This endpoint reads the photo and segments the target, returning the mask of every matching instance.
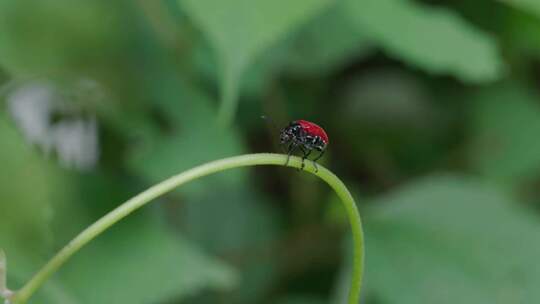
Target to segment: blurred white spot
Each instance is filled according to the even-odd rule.
[[[49,82],[37,82],[20,86],[8,94],[7,99],[8,109],[18,127],[28,141],[40,147],[46,155],[56,154],[62,166],[84,170],[94,168],[99,158],[99,149],[98,126],[95,117],[90,118],[78,116],[66,118],[62,118],[62,114],[69,111],[76,103],[59,93],[58,88]],[[79,83],[85,91],[90,89],[89,80],[84,80]],[[59,114],[59,121],[53,121],[53,115]]]
[[[86,169],[94,167],[98,160],[98,147],[97,124],[95,118],[91,118],[86,121],[81,119],[73,120],[64,120],[54,125],[51,129],[54,147],[64,165],[81,169]]]
[[[24,86],[15,90],[7,96],[7,100],[8,108],[18,127],[30,143],[40,145],[48,151],[50,139],[49,138],[49,123],[52,112],[52,101],[54,97],[49,87],[43,84],[36,84]]]

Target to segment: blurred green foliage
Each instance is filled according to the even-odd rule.
[[[9,286],[15,290],[82,229],[130,197],[168,176],[213,159],[251,152],[276,151],[277,130],[259,116],[270,115],[280,127],[295,118],[309,119],[322,125],[330,135],[330,148],[322,163],[337,173],[355,192],[366,227],[367,248],[364,302],[370,304],[419,303],[535,303],[540,302],[538,257],[540,186],[540,93],[540,3],[535,0],[491,1],[333,0],[254,0],[68,1],[5,0],[0,2],[0,247],[7,252]],[[311,176],[280,168],[261,168],[223,173],[189,184],[123,221],[81,251],[38,293],[31,303],[261,303],[296,304],[343,303],[347,292],[350,252],[347,223],[340,204],[325,186]]]
[[[419,298],[426,302],[449,303],[459,302],[468,303],[488,302],[493,303],[533,303],[540,297],[537,287],[540,276],[540,268],[531,265],[540,251],[537,241],[540,234],[540,224],[536,216],[519,208],[518,202],[505,193],[477,179],[460,176],[433,177],[413,183],[396,192],[378,199],[366,224],[368,232],[367,253],[371,258],[367,268],[368,288],[381,302],[398,303],[417,303]],[[484,216],[485,220],[479,220],[479,215]]]

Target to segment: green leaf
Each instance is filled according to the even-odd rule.
[[[233,118],[238,98],[239,81],[249,64],[266,49],[285,37],[302,24],[319,13],[329,4],[332,0],[298,0],[294,1],[278,0],[238,0],[222,1],[200,0],[180,0],[179,2],[186,13],[202,30],[216,50],[223,73],[221,86],[222,94],[220,118],[221,122],[228,123]]]
[[[291,51],[290,48],[290,38],[275,45],[262,52],[260,56],[254,60],[252,64],[246,68],[239,82],[239,94],[246,100],[260,100],[266,92],[268,84],[282,72],[288,60],[288,56]],[[221,74],[212,49],[206,42],[196,40],[199,42],[195,47],[193,54],[194,56],[192,62],[200,76],[212,83],[219,83]]]
[[[120,29],[125,30],[124,24],[118,17],[119,5],[110,3],[102,3],[98,1],[83,2],[63,1],[46,2],[31,0],[6,0],[0,2],[0,64],[15,75],[30,76],[52,73],[56,75],[65,68],[84,67],[94,69],[96,64],[108,56],[115,56],[115,49],[124,41],[118,37],[126,38],[125,32],[121,35]]]
[[[349,143],[348,148],[360,157],[355,157],[350,160],[369,167],[375,172],[385,172],[386,178],[390,180],[403,174],[429,170],[440,161],[447,152],[449,137],[454,141],[455,135],[451,132],[452,111],[433,102],[428,86],[418,76],[403,69],[387,68],[369,69],[365,75],[349,79],[343,86],[341,106],[334,111],[334,118],[339,128],[339,136]]]
[[[131,216],[107,233],[90,244],[60,270],[59,275],[63,287],[82,303],[160,303],[166,300],[181,298],[195,294],[207,288],[229,289],[237,285],[237,273],[230,267],[206,255],[186,241],[174,235],[156,217],[147,215]]]
[[[535,267],[540,251],[540,223],[538,217],[529,210],[525,210],[512,198],[489,185],[473,179],[447,176],[431,178],[416,182],[374,202],[375,207],[366,219],[366,245],[368,261],[366,271],[366,293],[382,303],[418,303],[418,298],[427,303],[537,303],[540,299],[540,267]]]
[[[184,201],[184,206],[178,215],[182,220],[182,229],[188,237],[208,250],[221,256],[242,256],[242,258],[236,261],[235,266],[242,271],[242,288],[229,295],[237,300],[233,303],[258,303],[270,290],[278,275],[276,268],[279,261],[274,255],[266,255],[268,245],[278,242],[281,225],[276,208],[265,199],[261,193],[255,193],[244,186],[249,182],[247,180],[243,183],[230,186],[219,185],[215,186],[211,190]]]
[[[499,1],[515,7],[519,9],[521,9],[526,12],[530,12],[534,14],[539,17],[540,17],[540,2],[536,0],[499,0]]]
[[[40,303],[84,303],[103,302],[107,298],[119,303],[154,303],[176,298],[182,299],[205,289],[228,289],[235,286],[237,281],[237,272],[223,263],[210,257],[167,227],[155,216],[155,212],[146,209],[128,217],[97,240],[86,247],[69,262],[59,273],[55,280],[48,282],[35,300]],[[126,189],[129,183],[111,175],[106,175],[102,172],[82,175],[71,174],[72,188],[71,208],[55,209],[55,218],[52,222],[57,247],[64,246],[73,236],[99,217],[130,197],[133,193],[127,193]],[[82,209],[86,211],[83,218],[72,210]],[[95,290],[89,289],[89,285],[95,286]],[[107,291],[96,293],[96,289]],[[140,286],[134,292],[133,286]]]
[[[291,43],[291,49],[288,59],[288,69],[293,73],[309,76],[318,75],[323,75],[331,72],[351,62],[352,60],[364,57],[370,54],[373,49],[373,44],[364,32],[359,28],[348,18],[347,6],[344,1],[339,1],[326,12],[313,20],[308,24],[296,35]]]
[[[8,284],[13,287],[19,287],[35,273],[46,261],[52,255],[55,242],[57,238],[53,227],[55,223],[65,229],[82,220],[77,208],[63,208],[74,198],[71,180],[52,161],[44,159],[37,149],[28,145],[11,122],[5,113],[0,110],[0,137],[2,141],[2,149],[0,149],[0,161],[2,168],[0,176],[0,246],[4,249],[9,260],[9,270],[7,274]],[[50,303],[76,303],[58,282],[53,281],[41,292],[46,296],[36,303],[45,303],[50,300]],[[70,211],[67,218],[60,219],[58,214],[66,212]]]
[[[447,9],[427,7],[411,1],[399,0],[346,0],[350,19],[364,32],[387,52],[389,56],[401,59],[426,71],[435,74],[451,74],[466,82],[477,83],[492,81],[501,76],[503,65],[495,40],[488,35],[466,22],[453,12]]]
[[[539,176],[540,164],[540,143],[537,139],[540,132],[540,107],[538,103],[538,94],[533,91],[522,86],[507,84],[488,88],[471,98],[474,103],[472,119],[470,158],[475,168],[485,176],[500,181],[514,183],[524,179],[529,179]]]
[[[6,114],[0,111],[0,137],[2,141],[2,147],[0,151],[0,163],[3,167],[0,171],[0,245],[5,251],[10,260],[10,269],[21,276],[28,276],[34,271],[41,261],[40,257],[47,253],[52,243],[52,237],[49,225],[53,211],[53,205],[56,197],[53,190],[58,185],[59,179],[58,171],[50,164],[42,159],[36,151],[26,143],[8,119]]]
[[[179,215],[182,219],[182,224],[187,235],[206,248],[221,255],[238,254],[248,249],[265,248],[267,244],[271,243],[276,240],[279,224],[279,218],[275,209],[265,200],[263,195],[244,189],[240,184],[232,188],[223,186],[214,188],[211,193],[205,193],[196,198],[186,202],[184,207]],[[208,222],[215,223],[209,227]]]
[[[151,217],[133,215],[83,250],[61,271],[59,276],[47,283],[34,300],[38,303],[154,303],[178,297],[182,298],[208,288],[229,289],[237,284],[237,272],[229,266],[206,255],[186,241],[174,235],[162,223]],[[0,158],[3,168],[0,172],[0,200],[1,204],[0,221],[0,247],[4,248],[10,260],[8,278],[12,286],[19,287],[61,246],[95,216],[94,211],[102,215],[103,209],[109,210],[120,201],[123,183],[101,176],[92,179],[61,170],[41,157],[37,151],[26,144],[4,114],[0,111],[0,136],[2,143]],[[82,216],[81,210],[87,211]]]
[[[245,170],[235,170],[222,175],[211,176],[177,189],[182,196],[180,212],[171,216],[182,220],[180,231],[209,252],[227,256],[243,255],[247,251],[264,251],[268,243],[274,242],[277,235],[279,221],[274,209],[265,202],[260,194],[247,191],[245,187],[250,182]],[[139,175],[153,182],[217,158],[239,154],[245,149],[235,128],[222,128],[217,125],[214,112],[207,97],[186,85],[178,84],[173,87],[178,96],[178,100],[156,97],[158,109],[167,125],[167,132],[146,135],[130,156],[129,165]],[[245,303],[252,303],[261,297],[262,293],[267,291],[275,274],[274,267],[276,260],[271,256],[248,255],[235,265],[242,273],[242,288],[229,295]],[[176,213],[175,209],[169,210],[171,214]]]
[[[527,67],[532,57],[538,57],[537,54],[540,54],[540,18],[525,11],[513,11],[511,10],[505,20],[505,22],[502,26],[501,34],[506,50],[505,51],[513,57],[510,59],[514,61],[514,66],[519,66],[520,63]]]
[[[216,114],[212,109],[206,96],[184,85],[179,85],[178,99],[159,99],[158,104],[158,109],[163,115],[170,128],[167,132],[158,132],[145,134],[138,144],[132,150],[128,159],[128,165],[133,171],[154,183],[205,162],[224,157],[240,154],[243,150],[243,145],[237,132],[231,128],[221,128],[216,121]],[[184,193],[205,192],[208,187],[212,188],[219,184],[233,185],[245,180],[245,173],[241,171],[228,173],[226,177],[218,175],[206,178],[200,182],[189,184],[179,190]]]

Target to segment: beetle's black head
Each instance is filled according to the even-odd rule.
[[[283,129],[280,134],[280,143],[283,144],[289,143],[293,139],[293,135],[289,129],[289,127],[287,127]]]
[[[298,123],[294,122],[291,122],[288,126],[283,129],[282,130],[280,134],[280,142],[281,144],[285,144],[296,140],[300,137],[301,127]]]

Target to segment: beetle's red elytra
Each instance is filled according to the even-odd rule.
[[[319,155],[312,160],[317,173],[318,169],[316,161],[322,157],[329,142],[328,136],[323,128],[312,122],[304,120],[296,120],[289,123],[289,125],[281,130],[280,135],[280,141],[282,145],[287,145],[287,159],[286,164],[288,164],[290,156],[297,148],[301,150],[303,154],[301,170],[305,167],[305,160],[309,157],[313,150],[318,151]]]
[[[314,136],[318,136],[323,140],[326,145],[330,142],[327,135],[324,129],[315,123],[304,120],[297,120],[296,123],[300,124],[301,127],[310,135]]]

